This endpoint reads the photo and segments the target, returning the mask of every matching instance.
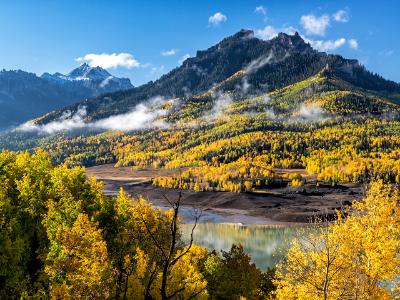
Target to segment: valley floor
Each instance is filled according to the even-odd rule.
[[[183,213],[190,214],[186,209],[193,207],[202,210],[202,222],[255,224],[286,225],[293,223],[306,223],[315,215],[325,215],[332,216],[335,209],[339,209],[343,206],[349,204],[354,200],[363,198],[365,194],[365,186],[358,184],[350,184],[334,186],[321,184],[317,185],[310,183],[300,187],[284,186],[266,190],[243,193],[219,192],[203,192],[183,191]],[[154,169],[144,169],[134,170],[129,167],[122,167],[116,168],[111,164],[87,168],[87,175],[92,175],[105,183],[104,191],[108,195],[113,195],[118,193],[121,187],[133,197],[141,195],[147,199],[156,206],[164,207],[168,204],[163,195],[174,201],[177,196],[179,190],[156,187],[151,184],[151,179],[158,176],[167,176],[180,171],[176,170]]]

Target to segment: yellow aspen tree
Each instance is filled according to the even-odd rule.
[[[396,187],[378,182],[372,183],[369,192],[364,200],[354,203],[346,218],[338,216],[338,220],[330,224],[326,224],[321,228],[294,240],[285,260],[280,262],[277,267],[276,294],[277,299],[393,299],[399,297],[400,255],[400,218],[399,195]]]
[[[109,261],[106,243],[102,240],[101,230],[97,229],[95,224],[91,222],[86,214],[79,214],[72,228],[65,228],[58,231],[56,236],[60,249],[58,256],[54,257],[47,261],[45,269],[50,278],[50,293],[52,299],[79,299],[83,298],[92,299],[104,299],[110,297],[110,288],[112,285],[112,269]]]

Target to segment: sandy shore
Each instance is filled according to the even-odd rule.
[[[182,197],[183,208],[181,212],[186,222],[193,220],[193,209],[202,210],[202,222],[256,224],[279,225],[287,225],[297,223],[307,223],[309,219],[317,215],[323,215],[332,216],[334,210],[349,204],[356,199],[361,199],[365,193],[365,187],[360,185],[342,185],[334,187],[327,185],[321,185],[317,186],[310,184],[299,188],[287,187],[276,188],[271,190],[248,193],[214,192],[204,192],[182,191]],[[105,183],[105,194],[110,195],[116,195],[121,187],[128,193],[135,197],[141,195],[157,206],[166,208],[168,204],[163,195],[173,200],[178,196],[178,190],[161,188],[152,186],[150,180],[157,176],[170,175],[177,171],[169,170],[149,169],[133,170],[128,167],[115,168],[111,165],[103,165],[87,168],[87,174],[92,175]]]

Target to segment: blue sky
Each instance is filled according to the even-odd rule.
[[[41,74],[46,71],[66,73],[84,61],[107,67],[111,73],[120,76],[129,77],[135,86],[157,78],[178,65],[183,56],[195,55],[196,50],[208,48],[223,38],[236,32],[242,28],[253,29],[260,38],[269,38],[279,31],[291,32],[296,30],[316,47],[351,58],[359,59],[368,69],[378,73],[389,79],[400,82],[400,40],[398,31],[400,27],[400,1],[311,1],[274,1],[232,0],[220,1],[216,0],[186,1],[171,0],[167,1],[81,0],[1,0],[0,5],[0,69],[21,69]]]

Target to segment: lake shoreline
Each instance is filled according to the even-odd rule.
[[[359,184],[352,184],[333,186],[320,184],[319,186],[307,184],[304,186],[296,188],[288,186],[272,189],[266,192],[258,193],[253,192],[247,193],[217,192],[208,191],[198,192],[187,190],[182,190],[182,211],[192,208],[201,211],[205,216],[201,222],[222,223],[239,223],[247,225],[279,225],[286,226],[308,224],[314,217],[326,216],[328,219],[333,216],[335,210],[340,209],[356,200],[363,198],[365,194],[365,187]],[[172,201],[178,197],[179,191],[175,189],[170,189],[153,186],[150,179],[159,176],[167,176],[173,173],[173,170],[155,169],[150,168],[135,170],[129,167],[122,167],[116,168],[111,164],[87,168],[87,175],[95,177],[104,182],[104,191],[106,195],[116,195],[121,187],[133,197],[141,196],[150,201],[156,207],[167,207],[168,203],[164,197],[168,197]]]

